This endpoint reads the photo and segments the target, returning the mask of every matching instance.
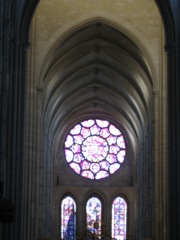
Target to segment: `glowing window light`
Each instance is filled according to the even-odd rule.
[[[61,203],[61,239],[68,240],[72,240],[76,239],[76,206],[75,202],[71,197],[67,196],[68,197],[65,197]]]
[[[126,201],[122,198],[120,197],[116,197],[118,198],[115,198],[112,204],[112,237],[113,239],[122,240],[126,240],[127,230],[127,205]]]
[[[100,237],[101,233],[101,222],[102,210],[102,206],[101,202],[98,198],[94,197],[92,197],[87,201],[86,208],[86,213],[87,231],[87,239],[97,239]]]
[[[66,159],[69,165],[75,172],[83,177],[91,179],[101,179],[105,178],[114,173],[119,169],[124,160],[126,153],[126,146],[124,138],[120,130],[116,128],[113,124],[106,120],[94,119],[90,119],[81,122],[74,126],[70,131],[66,138],[64,147],[64,151]]]

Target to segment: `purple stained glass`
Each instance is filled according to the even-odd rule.
[[[66,158],[67,162],[71,162],[72,161],[74,156],[72,151],[71,151],[67,149],[65,149]]]
[[[111,125],[110,124],[109,130],[112,135],[119,136],[121,133],[120,132],[115,126]]]
[[[110,168],[110,173],[112,174],[117,171],[120,167],[119,163],[115,163],[111,165]]]
[[[97,163],[92,163],[90,167],[91,171],[95,173],[99,172],[100,168],[100,165]]]
[[[78,144],[74,144],[71,149],[72,149],[73,153],[76,154],[74,153],[79,153],[80,151],[80,145]]]
[[[82,143],[84,139],[82,135],[74,135],[74,142],[78,144],[82,144]]]
[[[92,119],[81,122],[81,125],[85,127],[89,128],[94,125],[94,120],[90,120]]]
[[[72,146],[73,142],[73,137],[70,135],[68,135],[66,141],[66,146],[67,148],[71,146]]]
[[[82,170],[81,176],[86,177],[84,178],[94,179],[94,175],[91,171],[87,170],[83,171]]]
[[[99,239],[101,232],[101,222],[102,210],[102,206],[101,202],[98,198],[94,197],[92,197],[87,201],[86,208],[86,213],[87,231],[87,239]]]
[[[86,178],[93,179],[101,179],[105,178],[114,173],[119,169],[124,160],[126,153],[126,146],[124,138],[120,130],[116,128],[113,124],[106,120],[94,119],[89,119],[79,123],[72,128],[66,138],[65,143],[64,151],[66,159],[70,167],[78,174]]]
[[[110,164],[106,161],[101,161],[100,164],[101,169],[108,171],[109,170],[109,166]]]
[[[100,126],[102,128],[107,128],[109,124],[109,122],[105,120],[100,120],[96,119],[96,121],[99,127]]]
[[[87,170],[91,167],[89,166],[92,164],[87,161],[82,161],[81,164],[81,169],[83,170]]]
[[[70,196],[64,198],[61,204],[61,239],[68,240],[74,240],[76,237],[76,206],[75,202]]]
[[[105,171],[102,170],[100,171],[96,174],[95,179],[100,179],[108,177],[110,175],[109,172],[108,172],[104,170]]]
[[[76,154],[74,154],[74,162],[81,163],[83,158],[82,154],[80,153]]]
[[[99,162],[105,158],[107,154],[108,150],[107,141],[99,136],[91,136],[87,138],[86,138],[83,143],[82,148],[82,153],[85,157],[85,158],[91,162]]]
[[[126,240],[127,224],[127,205],[126,201],[122,198],[121,197],[117,197],[113,202],[112,207],[112,238],[120,240]]]
[[[117,159],[117,156],[113,154],[109,154],[107,157],[107,161],[111,164],[115,163]]]
[[[109,129],[107,128],[105,128],[101,130],[100,134],[102,137],[107,138],[110,134]]]
[[[100,128],[96,125],[95,125],[91,127],[90,130],[92,135],[94,135],[99,134]]]
[[[81,125],[77,124],[79,125],[77,125],[71,130],[71,134],[79,134],[81,129]]]
[[[81,133],[84,139],[85,138],[86,138],[90,136],[91,134],[90,129],[88,128],[82,128]]]
[[[70,164],[70,167],[78,174],[80,174],[81,170],[79,164],[78,163],[74,163],[74,162]]]

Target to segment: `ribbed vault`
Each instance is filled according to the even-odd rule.
[[[109,119],[113,119],[120,124],[127,134],[136,152],[137,142],[142,141],[143,134],[146,134],[150,113],[152,83],[150,69],[142,50],[130,39],[122,33],[108,24],[101,21],[93,21],[72,32],[55,44],[47,57],[42,70],[42,76],[44,81],[43,98],[43,125],[52,144],[62,130],[78,120],[88,117],[103,116]]]

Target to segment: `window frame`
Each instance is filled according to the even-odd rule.
[[[75,233],[74,235],[76,239],[77,235],[77,211],[78,203],[76,199],[72,193],[71,192],[67,192],[69,193],[64,194],[61,198],[59,202],[59,227],[60,239],[65,239],[64,238],[64,237],[62,238],[62,203],[65,198],[70,197],[74,202],[76,207],[75,216]]]
[[[115,194],[117,195],[113,196],[111,203],[111,221],[110,225],[112,226],[110,226],[111,232],[111,237],[114,238],[112,235],[113,235],[112,231],[113,231],[112,225],[113,217],[113,212],[112,214],[113,207],[113,203],[116,198],[121,198],[125,201],[126,205],[126,209],[127,207],[126,212],[126,240],[128,239],[128,231],[129,215],[129,202],[126,196],[121,194]]]

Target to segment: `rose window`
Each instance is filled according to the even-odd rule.
[[[105,178],[114,173],[118,170],[124,161],[125,156],[126,152],[126,147],[124,138],[120,130],[116,128],[116,127],[107,120],[91,119],[79,123],[72,128],[66,137],[64,150],[66,159],[69,165],[75,172],[83,177],[91,179],[100,179]]]

